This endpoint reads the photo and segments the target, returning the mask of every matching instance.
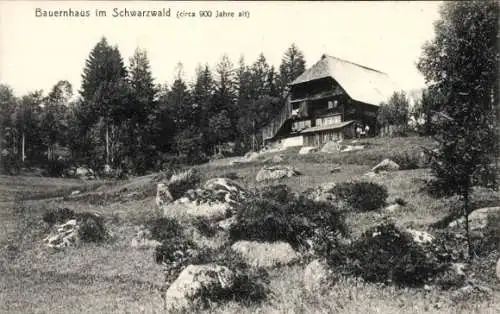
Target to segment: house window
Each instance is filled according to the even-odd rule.
[[[336,100],[334,101],[328,101],[328,107],[329,111],[331,109],[337,108],[338,104],[338,101]]]

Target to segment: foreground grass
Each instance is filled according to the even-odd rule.
[[[155,175],[112,183],[75,180],[0,176],[0,287],[0,313],[159,313],[163,307],[162,293],[164,286],[162,267],[154,262],[152,249],[131,249],[130,243],[137,226],[151,218],[160,216],[154,201]],[[308,294],[302,285],[303,265],[272,270],[270,286],[273,293],[265,302],[248,307],[232,302],[222,305],[214,305],[207,311],[214,313],[500,313],[500,286],[492,282],[493,296],[492,300],[471,300],[453,301],[450,291],[404,289],[389,287],[343,278],[331,289],[324,294]],[[272,184],[286,184],[293,190],[299,192],[322,183],[364,180],[376,182],[387,186],[390,202],[402,197],[408,203],[402,210],[389,214],[381,212],[359,213],[347,213],[347,222],[354,236],[389,216],[408,226],[428,231],[430,224],[445,216],[450,209],[448,200],[433,199],[421,192],[422,181],[430,176],[428,169],[406,170],[370,178],[363,175],[373,166],[371,157],[363,159],[365,163],[341,163],[341,173],[330,173],[329,169],[337,164],[334,156],[323,157],[319,154],[294,158],[296,151],[280,153],[301,172],[302,176],[280,180]],[[101,213],[105,218],[105,223],[114,236],[104,244],[87,244],[61,251],[54,251],[43,246],[42,241],[47,231],[41,220],[42,214],[54,207],[67,207],[79,212],[88,211]],[[254,163],[231,166],[220,163],[198,166],[205,179],[237,173],[239,182],[250,188],[257,187],[270,183],[256,183],[255,176],[266,160],[260,160]],[[494,277],[492,263],[477,266],[486,277]],[[385,140],[376,139],[370,144],[377,154],[384,150]],[[67,198],[73,189],[82,191],[83,198]],[[23,201],[12,195],[27,192]],[[139,197],[129,198],[124,196],[139,191]],[[498,252],[491,260],[498,260]]]

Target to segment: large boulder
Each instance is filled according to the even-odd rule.
[[[179,208],[189,215],[194,216],[203,216],[217,220],[225,219],[234,209],[247,195],[246,190],[239,184],[233,180],[226,178],[216,178],[206,181],[201,188],[188,190],[184,194],[184,196],[176,200],[171,204],[163,207],[164,215],[169,217],[169,212]]]
[[[381,172],[384,171],[390,172],[393,171],[398,171],[400,168],[400,166],[395,162],[389,159],[384,159],[383,161],[378,164],[374,167],[373,167],[371,171],[375,173]]]
[[[292,167],[291,166],[281,165],[276,165],[272,166],[266,166],[261,169],[258,173],[256,177],[256,181],[258,182],[270,180],[275,180],[287,177],[291,177],[299,175],[300,173]]]
[[[167,312],[186,311],[203,308],[207,300],[216,300],[219,295],[226,293],[230,293],[236,282],[236,276],[234,272],[226,267],[213,264],[205,265],[190,265],[185,268],[174,282],[169,287],[165,295],[166,308]]]
[[[266,242],[246,241],[239,241],[234,243],[231,247],[232,250],[240,254],[248,265],[255,267],[263,267],[270,268],[278,266],[283,266],[292,264],[296,262],[300,259],[299,254],[293,249],[289,243],[283,242],[274,242],[270,243]]]
[[[472,211],[468,216],[469,230],[476,235],[480,235],[487,225],[488,224],[488,220],[495,216],[500,216],[500,207],[486,207],[482,208]],[[449,225],[450,228],[455,228],[463,226],[465,221],[463,217],[462,218],[452,221]]]
[[[307,265],[304,272],[303,282],[306,290],[311,293],[322,292],[331,285],[334,281],[332,277],[334,273],[324,260],[316,259]]]

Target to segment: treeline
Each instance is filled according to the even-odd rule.
[[[15,97],[12,89],[6,85],[0,85],[0,153],[3,170],[28,166],[46,167],[54,175],[71,165],[84,165],[98,171],[110,168],[133,174],[141,174],[163,168],[170,163],[197,163],[225,154],[240,154],[253,149],[258,149],[262,141],[259,130],[281,109],[286,93],[286,86],[305,70],[304,54],[293,44],[286,50],[278,69],[268,63],[262,53],[252,64],[246,64],[243,55],[235,65],[225,54],[213,69],[208,65],[198,65],[193,82],[186,82],[181,62],[177,65],[175,78],[171,85],[157,84],[154,79],[147,52],[137,48],[126,67],[118,48],[109,44],[103,37],[91,51],[83,69],[81,87],[74,97],[74,89],[68,81],[59,81],[46,96],[42,91],[33,91],[20,98]]]

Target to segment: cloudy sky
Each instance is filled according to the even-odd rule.
[[[9,84],[18,96],[38,88],[47,91],[59,80],[68,80],[77,91],[80,87],[82,70],[89,53],[102,36],[107,37],[109,43],[117,46],[126,62],[137,47],[147,49],[155,79],[160,83],[171,83],[178,61],[184,64],[185,79],[189,80],[193,78],[197,64],[204,63],[214,66],[225,52],[235,64],[242,53],[248,63],[253,62],[262,51],[270,64],[278,66],[285,50],[293,42],[304,52],[308,66],[314,64],[324,53],[365,65],[388,73],[396,84],[406,90],[424,86],[424,79],[416,69],[415,65],[421,52],[422,44],[433,37],[433,23],[438,17],[439,2],[304,2],[162,2],[118,1],[98,2],[56,1],[52,2],[38,1],[26,2],[0,0],[0,82]],[[135,10],[171,9],[171,17],[113,17],[113,8]],[[214,16],[217,10],[233,11],[237,16],[240,11],[249,11],[249,18],[199,18],[199,10],[212,10]],[[36,17],[37,12],[59,10],[90,11],[90,17]],[[197,16],[193,18],[176,18],[178,11],[194,12]],[[108,12],[106,17],[95,17],[95,9]]]

